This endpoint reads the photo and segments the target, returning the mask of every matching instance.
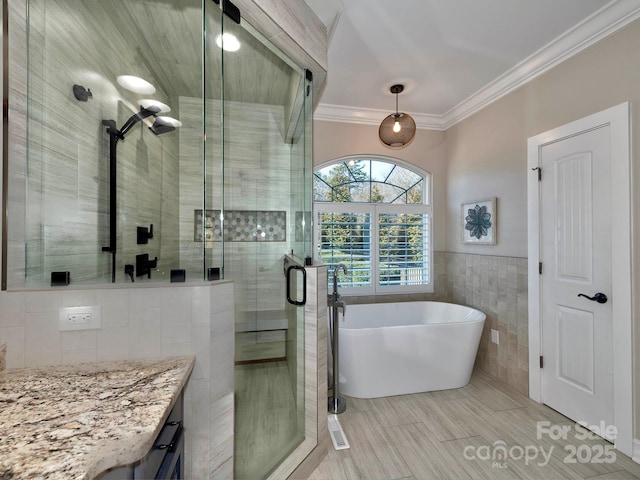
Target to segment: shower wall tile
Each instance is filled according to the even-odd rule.
[[[203,178],[206,178],[205,210],[217,210],[221,209],[224,189],[224,210],[229,211],[281,211],[290,206],[290,174],[291,145],[286,144],[280,132],[284,123],[284,108],[279,106],[231,102],[225,102],[225,164],[222,172],[220,135],[208,135],[205,151],[202,147],[202,98],[180,97],[180,108],[183,125],[180,129],[180,190],[179,213],[180,262],[184,269],[202,271],[202,253],[204,247],[211,266],[220,266],[221,246],[216,242],[194,242],[194,210],[203,210]],[[236,281],[238,307],[264,310],[283,309],[282,296],[277,293],[266,298],[262,297],[260,306],[256,308],[259,288],[256,284],[256,269],[261,277],[258,284],[282,284],[281,265],[278,274],[271,264],[282,261],[283,256],[292,248],[294,238],[285,230],[272,249],[260,250],[238,244],[232,236],[225,244],[225,278]],[[219,100],[206,100],[206,122],[208,131],[219,132],[221,114]],[[294,210],[287,210],[284,225],[292,225]]]
[[[10,214],[7,219],[8,223],[6,232],[8,236],[7,247],[7,266],[8,284],[13,285],[19,285],[24,282],[25,274],[25,244],[24,239],[14,234],[28,230],[25,220],[27,218],[26,187],[26,117],[27,61],[27,52],[25,48],[10,48],[8,53],[11,66],[8,72],[11,122],[8,122],[9,136],[13,141],[8,144],[8,157],[9,168],[15,175],[9,182],[12,186],[7,193]],[[26,24],[26,0],[18,0],[7,4],[9,13],[7,34],[9,45],[27,45]]]
[[[24,284],[26,259],[29,286],[48,285],[50,271],[69,270],[74,283],[110,282],[111,256],[100,249],[108,244],[109,183],[108,178],[108,149],[102,119],[114,118],[120,124],[133,113],[138,99],[125,91],[116,96],[115,75],[128,70],[150,79],[155,78],[130,46],[132,32],[122,33],[111,5],[54,1],[29,3],[29,42],[26,35],[26,0],[17,0],[10,5],[10,103],[12,107],[9,200],[12,226],[10,232],[10,285],[19,287]],[[160,258],[159,268],[167,272],[177,265],[178,197],[177,135],[158,138],[141,126],[139,135],[131,135],[118,146],[119,211],[127,214],[120,217],[117,266],[118,280],[124,279],[123,266],[144,250]],[[152,224],[156,227],[156,242],[142,248],[136,245],[135,226]],[[77,102],[69,90],[74,83],[82,83],[93,91],[93,98],[86,102]],[[177,102],[159,86],[157,95],[175,107]],[[29,157],[27,162],[26,134],[27,124],[29,131]],[[27,120],[27,84],[29,88],[29,120]],[[74,37],[69,37],[69,27],[73,24]]]

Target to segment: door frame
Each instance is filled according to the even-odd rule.
[[[540,259],[540,184],[537,171],[541,150],[543,146],[600,126],[609,125],[611,138],[612,221],[612,276],[613,362],[613,404],[614,422],[617,428],[617,437],[614,443],[616,448],[627,455],[632,457],[633,435],[633,389],[632,266],[631,236],[632,228],[631,180],[630,102],[626,102],[534,136],[528,139],[527,183],[528,207],[528,275],[529,363],[529,397],[542,404],[542,377],[539,359],[542,351],[541,336],[541,278],[538,272]]]

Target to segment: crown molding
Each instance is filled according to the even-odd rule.
[[[329,121],[370,125],[374,125],[379,126],[382,121],[391,112],[388,110],[384,110],[326,104],[319,103],[316,108],[313,116],[315,120]],[[405,112],[413,117],[417,129],[444,130],[443,116],[439,115],[424,114]]]
[[[543,47],[503,74],[455,106],[443,115],[410,113],[416,121],[416,127],[420,129],[445,130],[461,121],[580,52],[617,31],[640,17],[640,0],[614,0]],[[387,111],[355,107],[321,104],[317,106],[313,119],[339,122],[378,125],[388,113]]]
[[[640,0],[617,0],[608,4],[574,27],[558,37],[505,73],[445,113],[444,118],[444,129],[448,128],[480,110],[502,97],[608,36],[640,17]]]

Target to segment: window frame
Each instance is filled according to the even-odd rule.
[[[433,231],[433,207],[431,203],[432,178],[430,173],[400,160],[388,157],[360,155],[345,157],[319,165],[314,168],[314,173],[327,167],[352,160],[359,161],[380,161],[399,166],[423,177],[423,204],[408,204],[313,201],[313,237],[316,243],[313,252],[314,259],[320,261],[321,235],[319,224],[319,214],[324,213],[332,213],[345,214],[354,213],[361,214],[365,213],[369,214],[370,254],[370,270],[371,285],[364,287],[352,287],[341,285],[341,293],[345,295],[368,295],[430,293],[434,293],[434,272],[433,249],[434,238]],[[426,216],[426,227],[428,232],[427,265],[429,282],[424,284],[416,285],[380,285],[380,274],[379,267],[380,263],[379,232],[379,215],[384,213],[399,214],[422,214]]]

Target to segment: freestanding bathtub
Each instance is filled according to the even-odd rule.
[[[458,388],[469,383],[486,315],[478,310],[454,304],[435,302],[404,302],[399,303],[348,305],[344,317],[340,316],[339,343],[339,373],[340,391],[346,395],[361,398],[372,398],[431,391]]]

